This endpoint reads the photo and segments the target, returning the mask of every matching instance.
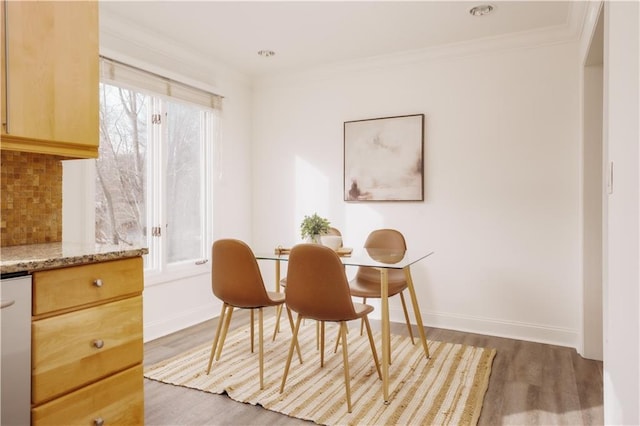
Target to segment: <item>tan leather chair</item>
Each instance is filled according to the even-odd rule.
[[[254,310],[257,309],[259,314],[259,353],[260,389],[264,388],[263,372],[264,368],[263,355],[263,308],[266,307],[282,305],[285,300],[284,294],[266,290],[255,256],[249,246],[240,240],[230,239],[222,239],[214,242],[212,249],[212,290],[215,296],[223,302],[222,309],[212,347],[207,371],[209,375],[215,352],[215,359],[219,361],[229,327],[234,308],[251,309],[251,353],[254,349]],[[293,331],[293,321],[290,311],[288,311],[291,328]]]
[[[380,271],[371,267],[359,267],[355,278],[349,282],[351,295],[355,297],[362,297],[364,303],[371,298],[381,298],[381,292]],[[379,229],[371,232],[364,244],[364,248],[382,248],[406,250],[406,244],[404,236],[399,231],[392,229]],[[400,269],[388,269],[388,296],[390,297],[399,294],[401,299],[403,309],[408,330],[413,344],[415,344],[410,321],[404,297],[402,292],[407,288],[407,284],[404,271]]]
[[[275,340],[276,336],[279,330],[279,327],[281,312],[279,308],[277,315],[276,323],[272,340],[276,341]],[[336,228],[330,227],[326,235],[342,236],[341,232]],[[287,277],[283,277],[280,281],[280,285],[283,289],[286,289],[287,283]],[[316,336],[317,334],[316,344],[317,342],[317,349],[319,349],[320,343],[319,339],[320,331],[317,331]],[[319,323],[318,326],[323,328],[322,333],[324,330],[324,326]],[[341,243],[341,248],[343,245]]]
[[[353,302],[349,290],[348,280],[343,265],[335,251],[330,248],[316,244],[301,244],[292,248],[288,263],[286,301],[287,307],[298,313],[280,390],[281,394],[284,389],[301,322],[305,318],[313,319],[322,323],[327,322],[339,322],[343,350],[344,376],[348,411],[352,412],[347,340],[347,321],[362,319],[365,323],[374,361],[380,378],[381,374],[377,355],[367,315],[373,311],[373,306]],[[321,336],[321,367],[324,360],[324,332]]]

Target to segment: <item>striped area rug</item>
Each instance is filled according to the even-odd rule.
[[[359,329],[353,328],[348,335],[348,342],[353,412],[347,413],[341,350],[333,352],[338,326],[328,324],[326,329],[325,366],[320,369],[319,352],[316,348],[316,327],[313,321],[304,321],[300,331],[300,345],[304,363],[300,364],[296,354],[292,362],[284,392],[280,395],[279,390],[291,337],[291,333],[284,320],[282,330],[274,342],[271,337],[275,319],[271,316],[265,320],[265,388],[260,392],[256,331],[256,353],[250,353],[248,324],[228,334],[220,361],[214,363],[210,375],[205,374],[211,345],[200,346],[178,356],[146,368],[144,375],[149,379],[218,394],[226,393],[234,400],[255,405],[294,417],[328,425],[435,425],[475,425],[479,417],[496,350],[433,341],[429,341],[430,359],[425,358],[418,338],[413,346],[409,337],[391,335],[392,361],[389,371],[391,402],[385,406],[382,399],[382,383],[377,377],[367,337],[359,335]],[[379,358],[381,335],[374,333]]]

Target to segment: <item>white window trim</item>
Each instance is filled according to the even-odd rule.
[[[63,204],[62,208],[63,230],[62,239],[63,243],[76,243],[91,244],[95,243],[95,196],[96,162],[93,158],[86,160],[72,160],[62,161],[63,167]],[[182,279],[203,275],[211,274],[210,254],[207,250],[213,244],[214,186],[216,176],[221,177],[221,129],[223,124],[220,120],[214,132],[213,121],[208,121],[208,130],[217,143],[211,144],[205,144],[205,154],[209,159],[211,167],[205,167],[204,191],[209,195],[209,202],[206,209],[203,244],[205,244],[204,257],[197,265],[192,261],[175,264],[163,271],[145,270],[145,287],[150,287]],[[212,94],[218,97],[218,101],[222,101],[223,96]],[[221,117],[221,107],[215,112]],[[142,65],[146,68],[155,69],[151,66]],[[200,89],[206,92],[212,90]],[[184,86],[196,87],[189,84]],[[139,88],[131,87],[132,89],[139,90]],[[106,83],[115,83],[105,80]]]

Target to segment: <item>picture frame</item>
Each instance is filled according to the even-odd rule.
[[[424,113],[350,121],[344,122],[344,201],[353,202],[388,201],[424,201]]]

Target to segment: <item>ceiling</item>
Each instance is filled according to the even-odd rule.
[[[283,1],[100,1],[101,24],[115,20],[161,38],[167,38],[199,55],[203,55],[250,76],[258,76],[405,52],[426,49],[449,44],[569,25],[572,3],[563,1],[489,1],[495,8],[491,14],[479,17],[471,16],[468,12],[470,8],[484,2],[452,1]],[[273,50],[275,55],[268,58],[257,55],[258,50]]]

